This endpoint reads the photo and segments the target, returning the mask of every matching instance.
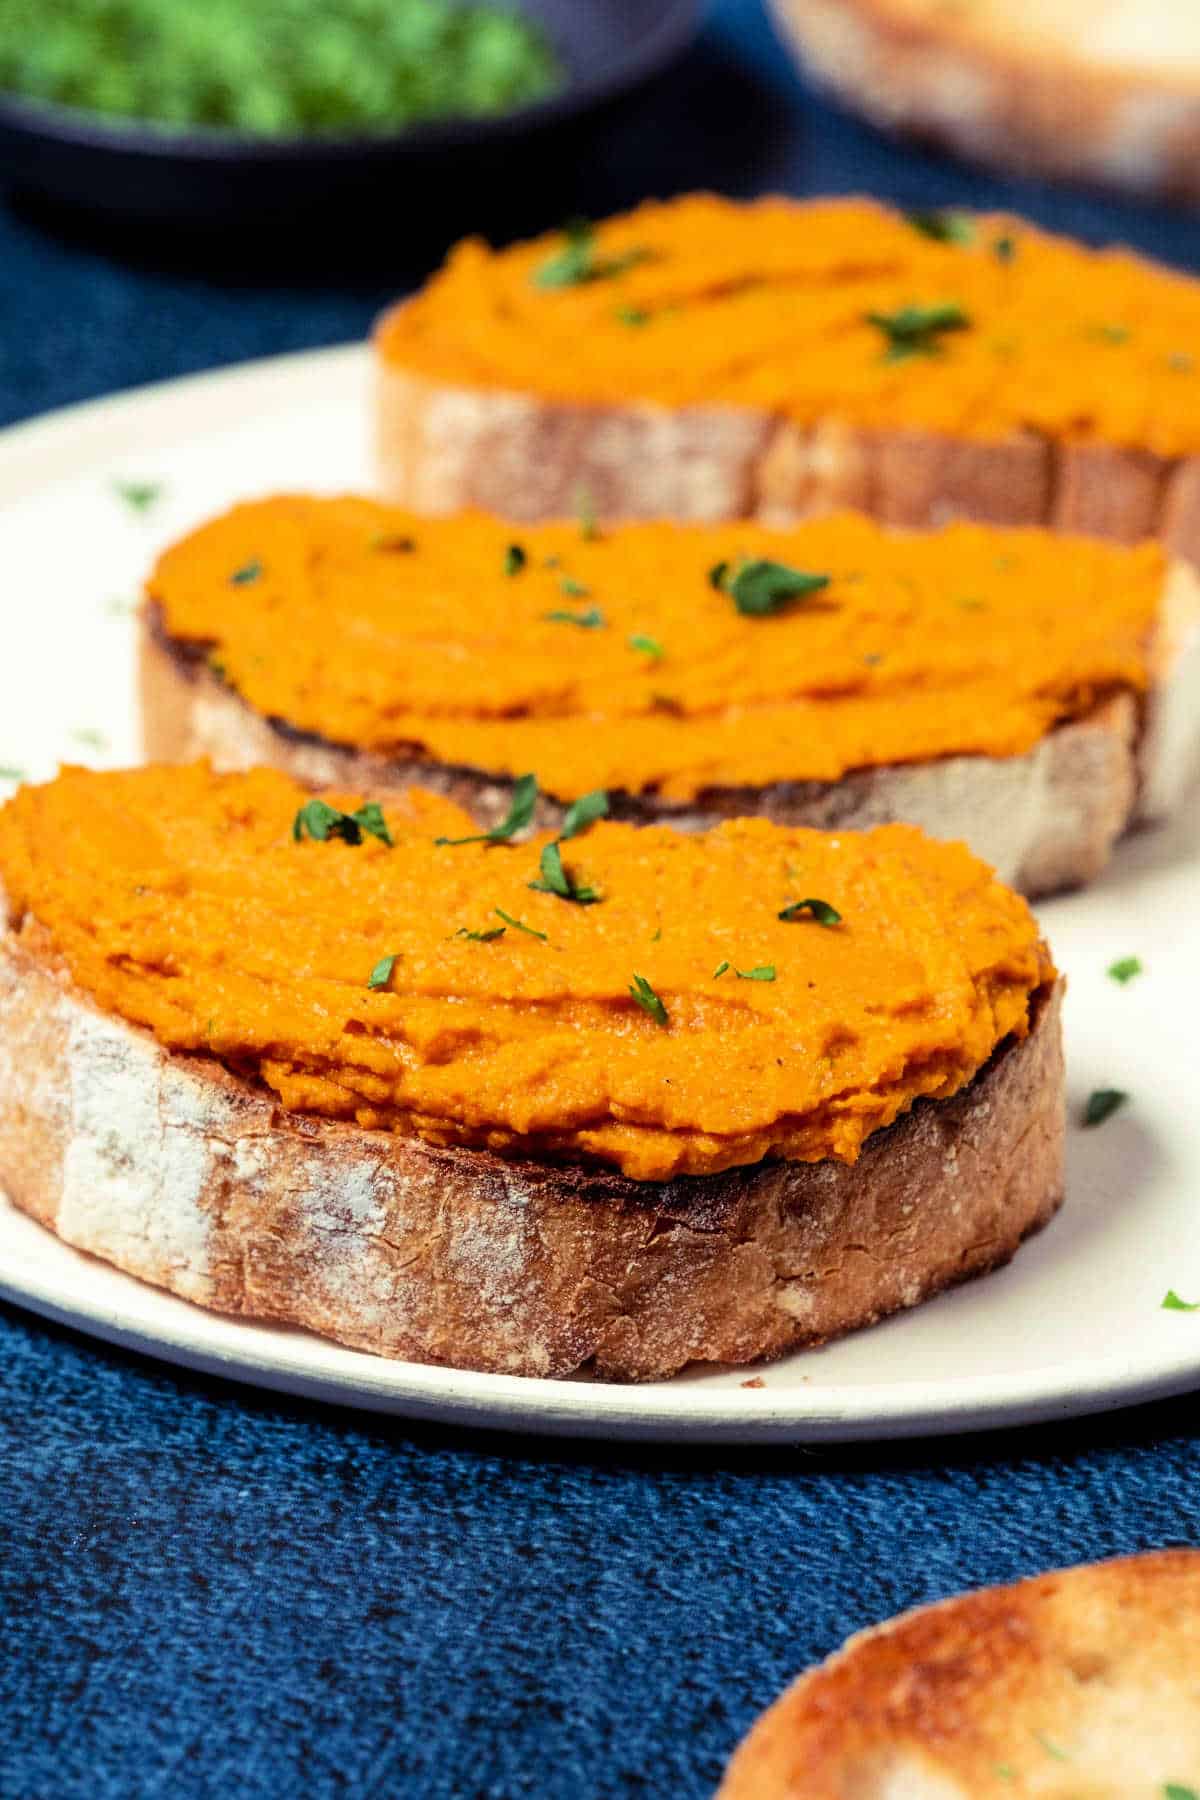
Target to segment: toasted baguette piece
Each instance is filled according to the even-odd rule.
[[[1141,449],[1050,441],[1029,431],[1000,442],[978,442],[910,429],[873,433],[834,419],[809,427],[744,408],[667,408],[631,401],[623,407],[574,406],[493,388],[453,386],[377,358],[375,377],[376,460],[382,496],[416,511],[442,515],[474,506],[520,521],[568,515],[581,488],[589,493],[600,516],[710,522],[753,515],[778,527],[849,507],[897,527],[928,528],[962,517],[999,525],[1038,525],[1130,543],[1156,536],[1176,555],[1200,563],[1200,457],[1165,458]]]
[[[0,1178],[15,1203],[69,1243],[185,1298],[220,1311],[306,1327],[375,1354],[478,1369],[560,1377],[582,1367],[606,1379],[640,1380],[669,1375],[691,1361],[738,1363],[825,1341],[1006,1262],[1026,1236],[1047,1222],[1062,1199],[1064,1118],[1059,989],[1038,992],[1029,1036],[1002,1045],[972,1083],[948,1100],[925,1102],[870,1139],[857,1163],[766,1163],[710,1176],[641,1183],[609,1170],[503,1160],[484,1150],[435,1148],[424,1141],[286,1112],[271,1094],[228,1072],[218,1061],[171,1054],[145,1031],[99,1011],[48,956],[36,925],[0,941]]]
[[[965,839],[1006,883],[1033,897],[1087,883],[1106,865],[1116,840],[1134,824],[1164,817],[1174,809],[1200,763],[1200,582],[1188,564],[1175,563],[1165,586],[1159,635],[1151,657],[1153,686],[1143,707],[1129,694],[1115,694],[1080,719],[1055,728],[1026,754],[1003,759],[972,755],[856,771],[837,782],[780,782],[763,789],[709,789],[694,802],[673,804],[656,796],[610,795],[613,816],[703,830],[725,818],[757,814],[781,823],[849,830],[897,820],[915,823],[934,836]],[[189,648],[164,636],[159,611],[149,607],[142,616],[140,647],[143,738],[149,760],[188,762],[206,756],[221,770],[274,765],[312,785],[367,789],[418,782],[460,802],[489,825],[507,812],[512,785],[486,772],[419,761],[394,761],[303,734],[257,713]],[[550,795],[542,798],[539,823],[559,825],[565,806]]]
[[[856,1636],[825,1664],[804,1674],[760,1719],[730,1762],[718,1800],[987,1800],[1037,1796],[1042,1800],[1184,1800],[1200,1780],[1200,1551],[1176,1549],[1081,1567],[963,1596],[916,1611]]]
[[[976,0],[969,6],[949,6],[942,0],[771,0],[781,34],[841,99],[885,128],[913,132],[971,158],[1024,173],[1088,182],[1196,204],[1200,199],[1200,28],[1194,8],[1169,0]]]

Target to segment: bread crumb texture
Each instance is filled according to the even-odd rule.
[[[1029,909],[961,845],[934,842],[907,825],[836,835],[742,819],[701,836],[600,822],[556,849],[570,897],[547,890],[547,837],[507,844],[437,842],[470,836],[474,823],[451,803],[417,791],[391,798],[357,843],[295,831],[310,794],[276,770],[221,776],[196,765],[104,773],[69,768],[49,785],[22,789],[0,812],[0,871],[14,928],[108,1013],[149,1029],[168,1050],[211,1056],[274,1093],[292,1111],[508,1154],[607,1162],[639,1181],[710,1172],[773,1158],[855,1161],[865,1140],[926,1096],[943,1099],[968,1083],[1003,1040],[1028,1034],[1031,999],[1053,979],[1053,966]],[[364,795],[325,796],[346,815],[361,811]]]
[[[461,243],[422,292],[385,315],[376,337],[384,363],[443,383],[514,390],[561,402],[624,405],[635,399],[670,407],[726,405],[763,411],[806,424],[831,417],[867,428],[909,428],[989,441],[1027,430],[1061,441],[1137,447],[1170,458],[1200,451],[1200,285],[1121,248],[1092,250],[1007,216],[955,214],[949,228],[927,219],[922,226],[872,201],[845,199],[800,203],[773,197],[746,205],[698,193],[603,222],[564,282],[563,239],[550,235],[497,252],[475,238]]]
[[[1142,692],[1165,581],[1164,554],[1154,545],[1127,548],[1040,531],[959,524],[931,534],[894,533],[851,513],[780,532],[746,522],[721,526],[547,524],[517,528],[477,513],[429,520],[363,499],[284,496],[237,506],[166,551],[147,585],[166,633],[208,660],[256,712],[338,744],[513,777],[535,768],[547,793],[568,801],[598,787],[684,803],[715,787],[763,787],[780,780],[835,781],[849,771],[964,754],[1021,756],[1060,722],[1085,715],[1115,691]],[[767,563],[767,612],[743,611],[736,576]],[[795,594],[789,576],[817,578]]]

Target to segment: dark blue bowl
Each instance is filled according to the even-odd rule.
[[[391,176],[407,184],[396,192],[397,225],[418,186],[502,155],[539,133],[574,120],[637,86],[682,50],[697,28],[702,0],[520,0],[522,10],[541,23],[568,73],[564,87],[552,96],[502,116],[443,121],[385,134],[275,139],[219,130],[177,131],[0,94],[0,178],[17,188],[82,210],[170,223],[220,224],[253,218],[312,218],[315,209],[357,203]]]

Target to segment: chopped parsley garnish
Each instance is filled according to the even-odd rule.
[[[629,636],[627,640],[629,647],[638,652],[646,655],[656,662],[662,660],[665,656],[665,649],[659,640],[646,634],[634,633]]]
[[[619,322],[629,327],[634,328],[643,326],[649,322],[651,315],[647,310],[632,306],[624,305],[617,308],[615,316]]]
[[[233,572],[229,578],[232,585],[243,585],[255,582],[261,577],[263,570],[261,562],[256,559],[250,561]]]
[[[584,629],[602,629],[605,624],[605,618],[599,608],[593,606],[578,612],[573,612],[568,609],[556,609],[544,614],[543,619],[547,622],[569,624]]]
[[[104,733],[95,728],[79,728],[72,730],[70,735],[74,741],[97,751],[104,751],[108,745],[108,740]]]
[[[609,801],[607,791],[597,790],[582,796],[570,805],[565,814],[559,842],[566,841],[576,836],[609,813]]]
[[[927,306],[909,305],[889,314],[872,311],[866,314],[866,319],[884,334],[886,341],[884,361],[897,362],[917,356],[935,356],[942,352],[941,338],[944,333],[965,329],[971,323],[968,315],[958,303],[944,303]]]
[[[385,989],[388,985],[398,957],[398,952],[382,957],[371,970],[367,983],[368,988],[374,990]]]
[[[370,541],[371,551],[398,554],[406,554],[414,552],[416,548],[415,539],[408,535],[392,532],[382,532],[375,534]]]
[[[718,979],[732,967],[728,960],[722,960],[713,971],[712,979]]]
[[[642,1010],[658,1024],[665,1027],[668,1023],[668,1015],[664,1004],[649,982],[644,976],[635,973],[628,990],[630,995]]]
[[[505,924],[513,927],[524,933],[542,941],[547,941],[548,934],[532,927],[521,920],[509,914],[498,906],[493,909],[497,916],[501,918]]]
[[[579,523],[581,537],[585,540],[595,540],[599,535],[595,506],[591,492],[585,484],[580,483],[575,490],[575,508]]]
[[[651,253],[645,248],[636,248],[614,255],[603,255],[598,252],[595,230],[589,221],[577,218],[564,226],[564,246],[536,270],[532,277],[534,285],[548,289],[558,289],[615,277],[648,258]]]
[[[522,571],[526,566],[528,560],[527,553],[521,545],[514,542],[506,547],[503,566],[503,571],[506,576],[512,577]]]
[[[561,591],[566,597],[573,598],[587,597],[591,591],[586,585],[571,577],[565,575],[561,578],[560,585]]]
[[[1083,1127],[1094,1127],[1103,1123],[1117,1111],[1128,1100],[1128,1094],[1124,1091],[1112,1089],[1094,1090],[1087,1099],[1082,1118]]]
[[[1121,985],[1125,985],[1143,972],[1143,966],[1139,958],[1131,956],[1116,960],[1108,966],[1107,973],[1109,978]]]
[[[1200,1800],[1200,1795],[1191,1787],[1171,1782],[1165,1784],[1163,1792],[1164,1800]]]
[[[1116,346],[1124,344],[1129,341],[1131,333],[1128,327],[1118,324],[1106,322],[1097,325],[1089,330],[1087,335],[1094,340]]]
[[[467,941],[485,943],[494,941],[505,935],[506,926],[501,926],[481,931],[460,927],[454,935],[463,938]]]
[[[13,782],[23,782],[26,778],[26,771],[20,767],[12,766],[0,766],[0,781]]]
[[[732,566],[725,562],[718,563],[709,572],[709,584],[732,597],[739,613],[751,617],[763,617],[775,614],[790,601],[806,597],[827,587],[830,580],[829,574],[814,574],[766,559],[744,559]]]
[[[1169,1289],[1161,1302],[1161,1309],[1188,1312],[1200,1310],[1200,1302],[1190,1303],[1183,1300],[1174,1289]]]
[[[1170,371],[1176,373],[1191,373],[1195,368],[1195,359],[1189,354],[1185,352],[1172,352],[1167,358],[1167,366]]]
[[[595,888],[576,886],[564,867],[558,842],[551,842],[543,847],[540,859],[541,880],[529,884],[532,890],[551,894],[572,902],[583,905],[596,903],[603,897]]]
[[[1071,1760],[1070,1755],[1043,1732],[1035,1730],[1032,1735],[1047,1754],[1056,1760],[1066,1762]]]
[[[747,970],[740,970],[727,961],[722,961],[713,972],[713,979],[717,979],[732,968],[735,975],[738,979],[767,982],[773,982],[776,978],[776,965],[759,965]]]
[[[293,820],[292,833],[294,841],[299,842],[306,836],[320,843],[338,837],[349,845],[360,845],[365,832],[391,847],[393,841],[381,808],[378,803],[368,803],[353,813],[346,813],[319,799],[312,799],[298,810]]]
[[[530,773],[520,777],[514,784],[509,812],[504,819],[488,831],[456,839],[441,836],[435,839],[436,846],[456,846],[478,842],[497,844],[508,841],[519,831],[529,824],[535,811],[538,795],[537,775]]]
[[[834,927],[842,922],[842,915],[829,903],[821,899],[809,897],[788,903],[777,915],[780,920],[788,922],[795,922],[801,919],[807,914],[817,923],[826,927]]]
[[[160,498],[163,490],[160,482],[116,481],[113,485],[116,493],[132,510],[141,513],[148,511]]]
[[[1010,235],[1004,234],[994,240],[991,247],[994,255],[1002,263],[1010,263],[1015,259],[1017,252],[1016,240]]]
[[[974,242],[976,231],[974,220],[969,214],[952,209],[940,210],[916,210],[905,214],[906,222],[920,234],[936,242],[959,245],[968,245]]]

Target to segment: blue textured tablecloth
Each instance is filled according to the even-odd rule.
[[[5,1800],[306,1796],[706,1796],[748,1721],[798,1669],[868,1622],[961,1588],[1138,1547],[1200,1541],[1200,1476],[1192,1399],[1070,1426],[900,1449],[675,1452],[582,1448],[376,1422],[177,1373],[0,1308],[0,1795]],[[63,236],[27,209],[0,215],[0,420],[207,365],[356,336],[391,292],[422,275],[400,218],[373,271],[334,257],[316,274],[262,280],[246,247],[213,240],[150,254],[101,231]],[[574,149],[577,207],[598,213],[646,194],[704,183],[733,192],[866,190],[912,203],[1006,204],[1093,238],[1122,237],[1187,266],[1200,266],[1196,220],[998,181],[927,155],[901,152],[821,103],[792,77],[751,0],[726,0],[694,55]],[[495,228],[511,198],[479,193],[477,218],[446,222]],[[10,653],[18,650],[20,596],[8,595]]]

